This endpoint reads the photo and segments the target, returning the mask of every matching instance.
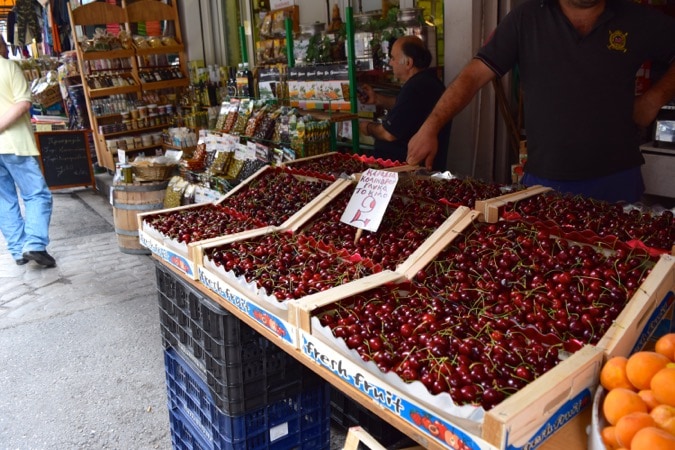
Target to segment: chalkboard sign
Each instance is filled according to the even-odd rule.
[[[69,131],[36,132],[35,136],[40,153],[40,163],[47,185],[52,189],[58,189],[91,185],[93,189],[96,189],[93,173],[88,139],[86,130]]]

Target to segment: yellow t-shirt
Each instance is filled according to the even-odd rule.
[[[21,101],[27,101],[31,102],[31,92],[23,73],[17,64],[13,61],[0,57],[0,115],[4,115],[14,103]],[[22,156],[35,156],[39,154],[35,141],[30,115],[26,113],[0,134],[0,153],[5,154],[14,154]]]

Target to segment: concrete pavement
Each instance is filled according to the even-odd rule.
[[[159,326],[153,261],[146,255],[129,255],[119,251],[112,221],[112,209],[105,196],[86,188],[54,191],[54,209],[48,250],[57,260],[57,267],[45,269],[32,262],[16,267],[0,235],[0,383],[0,449],[72,449],[76,448],[145,449],[171,449],[162,347]]]

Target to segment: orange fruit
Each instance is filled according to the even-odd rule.
[[[668,333],[660,337],[657,341],[656,340],[654,351],[668,357],[671,361],[675,361],[675,333]]]
[[[627,378],[626,371],[627,358],[623,356],[614,356],[608,360],[603,366],[600,373],[600,384],[607,390],[609,390],[620,387],[631,389],[634,389],[634,387]]]
[[[650,412],[651,417],[653,418],[657,426],[658,427],[675,435],[675,407],[665,404],[661,404],[652,409]]]
[[[637,390],[650,389],[650,383],[652,376],[662,369],[666,367],[667,364],[671,362],[669,358],[659,353],[651,351],[640,351],[629,356],[626,365],[626,374],[628,379]]]
[[[638,431],[633,438],[631,448],[631,450],[671,450],[675,449],[675,436],[665,431],[655,427],[647,427]]]
[[[630,448],[632,439],[639,430],[643,428],[657,426],[656,422],[650,414],[646,412],[635,412],[622,416],[617,422],[615,426],[615,432],[618,443],[623,447]]]
[[[617,450],[620,446],[617,440],[616,431],[616,426],[606,426],[601,429],[601,437],[602,441],[607,449],[608,450]]]
[[[655,398],[659,403],[675,406],[675,367],[666,367],[658,372],[652,377],[650,385]]]
[[[644,400],[648,407],[649,412],[650,411],[660,404],[656,399],[651,389],[645,389],[647,390],[642,390],[638,392],[638,395]]]
[[[647,404],[642,399],[636,392],[625,388],[616,388],[607,392],[603,405],[603,412],[610,425],[616,425],[620,418],[632,412],[648,412]]]

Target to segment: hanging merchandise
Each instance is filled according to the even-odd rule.
[[[22,47],[29,44],[34,38],[37,43],[42,43],[42,32],[39,25],[38,14],[41,15],[42,7],[36,0],[16,0],[14,9],[16,24],[14,28],[10,31],[8,26],[8,42],[12,45]]]

